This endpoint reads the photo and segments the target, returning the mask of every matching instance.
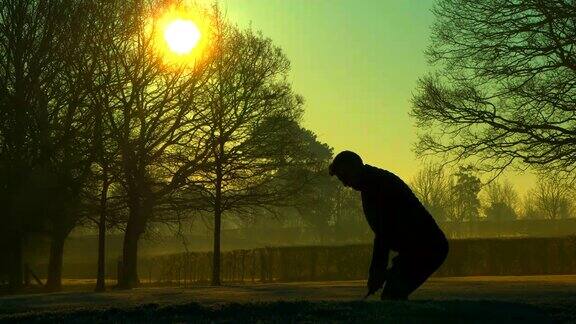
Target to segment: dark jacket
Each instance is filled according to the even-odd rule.
[[[393,250],[401,254],[410,254],[419,255],[446,243],[446,238],[432,217],[416,197],[410,188],[398,177],[392,173],[369,165],[365,165],[360,186],[364,214],[371,228],[375,234],[372,266],[381,270],[387,268],[389,250]]]

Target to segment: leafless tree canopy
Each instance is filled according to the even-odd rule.
[[[437,19],[432,28],[432,41],[426,55],[437,70],[420,79],[417,93],[413,98],[412,114],[420,131],[416,152],[423,154],[446,154],[457,160],[472,159],[484,170],[499,171],[517,162],[549,170],[571,172],[576,166],[576,4],[571,0],[546,1],[540,0],[509,1],[505,0],[439,0],[433,11]]]
[[[429,212],[438,220],[443,221],[448,219],[450,214],[449,210],[451,206],[451,193],[450,195],[451,180],[449,176],[441,165],[430,164],[426,164],[423,168],[418,171],[411,183],[411,188]]]
[[[218,285],[220,281],[220,231],[223,214],[232,212],[238,215],[268,209],[273,206],[286,205],[289,196],[297,191],[283,176],[287,171],[297,167],[305,167],[307,162],[313,163],[314,159],[309,159],[305,145],[316,140],[304,141],[305,132],[299,124],[302,113],[303,99],[294,93],[287,79],[291,65],[283,52],[269,39],[250,29],[242,30],[226,21],[216,13],[214,25],[213,53],[207,68],[209,76],[201,94],[199,132],[208,153],[202,168],[188,176],[188,192],[182,194],[184,200],[189,196],[190,207],[211,212],[214,217],[214,251],[213,284]],[[292,177],[293,182],[305,183],[303,177]]]
[[[493,181],[484,187],[485,195],[485,201],[484,212],[488,220],[496,221],[501,220],[515,220],[518,216],[518,194],[510,182],[506,181],[502,182],[497,182]]]
[[[529,218],[554,219],[564,219],[572,216],[576,210],[573,199],[574,193],[574,188],[565,184],[557,178],[553,177],[545,178],[541,177],[538,181],[536,187],[529,191],[525,203],[525,216]]]

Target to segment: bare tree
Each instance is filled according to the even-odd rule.
[[[74,47],[80,33],[79,24],[79,8],[73,0],[32,1],[20,0],[0,1],[0,124],[0,169],[2,180],[1,216],[5,221],[5,229],[11,238],[10,283],[13,288],[18,288],[22,283],[22,242],[30,232],[48,233],[52,238],[48,286],[58,287],[58,279],[61,266],[61,257],[63,242],[70,228],[75,226],[77,219],[73,212],[72,203],[86,165],[81,143],[77,146],[73,143],[86,126],[83,116],[85,111],[80,95],[71,84],[69,70],[77,52]],[[63,200],[61,204],[38,197],[29,196],[23,189],[27,187],[34,191],[47,189],[45,179],[53,179],[54,194]],[[39,199],[39,202],[50,204],[51,214],[31,214],[34,203],[26,198]]]
[[[96,152],[98,163],[93,163],[91,175],[82,189],[81,198],[81,210],[86,215],[85,217],[91,224],[95,224],[98,230],[98,251],[96,283],[95,292],[102,292],[106,290],[105,284],[106,234],[108,229],[116,227],[120,223],[124,221],[124,217],[113,217],[119,215],[118,210],[125,209],[124,196],[113,196],[113,193],[118,191],[119,182],[113,177],[119,173],[113,171],[111,167],[117,165],[117,161],[108,160],[105,154],[101,155],[102,153],[115,152],[111,150],[103,152]]]
[[[86,3],[84,16],[86,24],[85,29],[85,36],[80,44],[82,48],[82,58],[77,66],[78,77],[81,82],[79,87],[86,92],[86,100],[91,109],[91,132],[85,136],[89,137],[88,150],[92,157],[91,174],[83,189],[83,208],[89,218],[98,228],[98,250],[96,291],[105,291],[105,261],[106,229],[114,224],[109,216],[110,206],[110,192],[119,185],[118,179],[120,171],[119,147],[113,135],[111,126],[108,119],[111,107],[117,103],[116,92],[112,91],[117,83],[122,81],[119,74],[111,73],[116,67],[111,65],[119,62],[110,60],[113,55],[106,46],[114,41],[113,37],[122,35],[129,32],[127,26],[117,20],[117,14],[123,12],[120,8],[125,4],[118,1],[91,1]],[[122,205],[122,201],[116,200],[116,205]],[[138,3],[130,3],[132,7]]]
[[[291,170],[290,166],[308,162],[302,155],[300,136],[302,131],[297,122],[301,114],[302,99],[294,94],[286,78],[290,65],[283,52],[268,39],[250,29],[241,30],[231,25],[220,15],[216,17],[214,40],[212,44],[213,58],[210,66],[211,76],[205,88],[206,109],[201,112],[206,125],[202,128],[210,151],[207,167],[191,176],[188,197],[197,197],[189,201],[196,206],[203,205],[214,217],[214,244],[212,285],[220,285],[220,242],[222,218],[227,211],[239,215],[249,213],[285,203],[286,197],[295,190],[284,181]]]
[[[573,216],[574,208],[573,196],[574,194],[574,189],[566,183],[555,177],[540,177],[537,184],[536,188],[526,193],[531,196],[532,207],[535,211],[535,214],[544,219],[563,219]]]
[[[527,191],[522,200],[521,218],[526,219],[543,219],[543,215],[539,212],[536,201],[536,196],[532,193],[535,191]]]
[[[487,171],[501,171],[518,161],[526,165],[570,173],[576,166],[576,107],[573,102],[576,91],[576,31],[574,17],[575,8],[572,0],[545,1],[537,0],[518,1],[498,0],[439,0],[433,10],[437,20],[432,28],[432,41],[427,53],[430,62],[437,67],[436,71],[420,80],[417,93],[413,98],[412,116],[416,119],[420,133],[416,151],[421,154],[446,154],[457,160],[468,159]]]
[[[412,181],[411,186],[417,196],[429,212],[439,221],[446,221],[449,217],[451,205],[451,196],[450,192],[451,188],[451,184],[450,177],[447,175],[443,166],[438,164],[428,163],[417,173]]]
[[[189,64],[169,65],[157,50],[156,35],[158,28],[149,18],[165,8],[163,1],[143,0],[127,1],[98,1],[97,12],[107,16],[107,24],[99,28],[98,48],[92,50],[98,76],[93,88],[92,99],[102,112],[109,141],[119,152],[118,165],[111,170],[119,170],[115,177],[122,187],[128,208],[125,231],[121,272],[119,287],[130,288],[138,284],[137,267],[138,242],[150,222],[169,214],[162,212],[162,206],[173,193],[185,183],[185,179],[204,161],[207,151],[205,134],[201,133],[202,121],[201,116],[200,93],[207,79],[204,67],[207,60],[199,60]]]
[[[485,214],[487,219],[496,221],[503,220],[515,220],[518,216],[518,195],[511,183],[507,181],[503,182],[499,182],[493,181],[484,187],[485,197]]]

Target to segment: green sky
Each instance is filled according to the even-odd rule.
[[[411,151],[416,138],[413,122],[409,116],[411,97],[415,90],[417,79],[426,73],[427,67],[424,51],[429,44],[430,27],[433,22],[432,7],[435,0],[221,0],[222,8],[230,19],[242,26],[250,24],[256,29],[261,31],[285,51],[292,64],[291,76],[295,90],[306,98],[305,126],[318,134],[320,140],[334,147],[336,152],[345,149],[356,151],[369,163],[393,171],[407,180],[411,179],[421,163]],[[524,187],[530,183],[531,179],[514,177],[514,181]]]

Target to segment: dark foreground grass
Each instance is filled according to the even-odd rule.
[[[58,311],[0,316],[1,322],[52,323],[145,323],[149,322],[166,323],[291,323],[313,323],[322,322],[345,323],[456,323],[462,322],[489,323],[550,323],[558,320],[541,308],[524,304],[489,301],[468,301],[454,300],[450,301],[366,302],[361,301],[345,302],[314,302],[304,301],[249,303],[228,303],[212,305],[205,305],[197,303],[163,306],[149,304],[127,308],[83,309],[74,311]]]

